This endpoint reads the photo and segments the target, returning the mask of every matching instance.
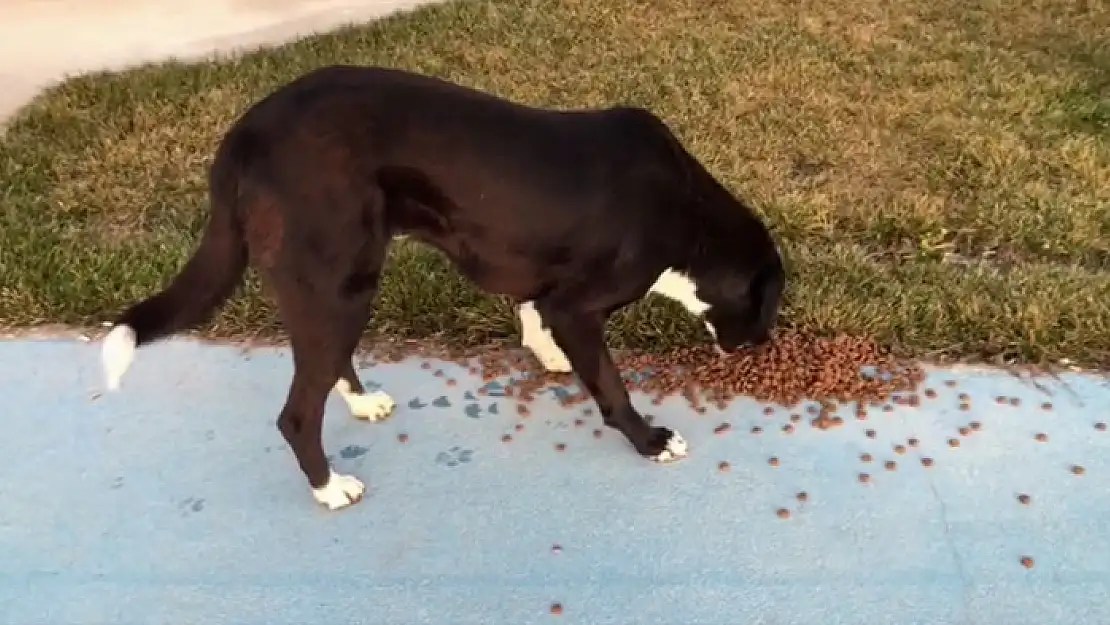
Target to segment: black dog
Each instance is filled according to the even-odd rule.
[[[407,234],[444,252],[462,272],[484,290],[519,300],[524,342],[550,370],[573,370],[597,402],[605,424],[620,431],[641,455],[665,463],[686,456],[686,443],[676,431],[649,425],[634,407],[604,342],[603,327],[611,313],[653,291],[674,298],[703,318],[723,350],[766,341],[777,317],[785,281],[782,258],[769,232],[753,212],[715,180],[652,112],[630,107],[575,111],[546,110],[520,105],[436,79],[390,69],[338,66],[316,70],[277,90],[244,113],[222,140],[209,173],[211,215],[197,251],[166,290],[124,311],[104,341],[103,356],[110,388],[116,389],[138,346],[202,323],[234,292],[249,262],[275,297],[293,348],[295,371],[288,397],[277,423],[319,501],[333,509],[358,501],[364,488],[356,478],[332,472],[322,447],[321,428],[327,394],[336,387],[356,415],[371,419],[386,417],[395,405],[385,393],[365,393],[351,360],[371,313],[387,248],[393,237]]]

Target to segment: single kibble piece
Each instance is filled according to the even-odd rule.
[[[977,421],[971,421],[969,424],[970,428],[974,431],[980,431],[982,426],[981,422]]]
[[[1042,411],[1043,410],[1047,411],[1052,410],[1053,406],[1051,402],[1045,402],[1041,404]]]
[[[876,437],[876,433],[875,430],[871,429],[866,429],[865,434],[868,438],[872,438],[872,439]]]
[[[962,402],[959,406],[960,411],[966,411],[970,410],[970,404],[966,402]]]
[[[885,462],[884,466],[888,471],[892,471],[896,470],[897,466],[895,461],[891,460],[889,460]]]
[[[758,426],[753,426],[751,429],[751,433],[754,434],[760,434],[762,431],[762,427]]]
[[[858,481],[861,483],[869,483],[870,479],[870,475],[866,473],[860,473],[858,476]]]
[[[559,603],[553,603],[550,607],[550,613],[554,615],[559,615],[563,614],[563,606]]]
[[[1021,402],[1019,397],[1011,397],[1009,401],[1010,405],[1015,407],[1020,405]]]
[[[727,433],[731,430],[731,423],[725,422],[719,425],[714,429],[714,433],[720,435]]]
[[[454,386],[457,384],[456,380],[452,378],[453,379],[447,379],[446,381],[446,385],[449,386]]]
[[[1070,469],[1073,474],[1078,475],[1076,476],[1085,474],[1085,468],[1080,465],[1072,465],[1071,469]]]
[[[566,444],[561,442],[555,444],[555,450],[559,452],[565,451],[566,447]]]
[[[789,418],[792,423],[798,423],[801,419],[801,415],[794,413],[795,414],[791,414]]]
[[[1021,504],[1025,505],[1029,505],[1031,501],[1031,497],[1026,494],[1018,494],[1017,499]]]
[[[1032,557],[1028,556],[1022,556],[1020,560],[1022,566],[1029,569],[1033,568],[1035,563]]]
[[[1095,423],[1094,428],[1098,431],[1106,431],[1107,429],[1107,424],[1104,422],[1099,422]]]
[[[602,434],[602,430],[600,429],[594,429],[593,432],[593,436],[596,440],[597,439],[601,438]]]
[[[784,433],[788,434],[793,432],[794,428],[791,424],[788,423],[784,425],[781,428]]]
[[[909,438],[907,442],[908,446],[916,448],[919,444],[919,440],[916,438]]]
[[[721,472],[728,472],[730,469],[730,464],[726,461],[721,461],[718,465],[718,470]]]
[[[808,500],[808,496],[807,492],[803,491],[796,493],[796,499],[800,502],[805,502]]]
[[[949,446],[954,448],[960,446],[960,442],[958,439],[954,438],[950,438],[948,441]]]
[[[861,462],[863,462],[868,463],[872,461],[872,455],[868,453],[864,453],[860,455],[860,457]]]
[[[504,434],[501,438],[502,443],[507,443],[511,442],[512,438],[510,434]]]
[[[936,398],[937,394],[935,390],[931,388],[926,388],[924,392],[925,396],[930,399],[932,399]]]
[[[969,428],[965,426],[961,426],[958,430],[960,434],[961,435],[967,437],[970,433],[970,428]]]
[[[1007,397],[1003,396],[997,396],[995,399],[996,403],[1000,404],[1001,405],[1006,404],[1008,400]]]
[[[405,443],[409,440],[409,436],[405,433],[402,433],[398,434],[397,439],[400,443]]]
[[[763,414],[767,416],[770,416],[774,414],[774,408],[769,406],[768,406],[763,409]]]
[[[934,463],[933,459],[929,457],[923,457],[921,460],[922,465],[925,467],[932,467]]]
[[[957,384],[956,380],[950,379],[948,379],[944,381],[944,383],[947,387],[955,387]]]
[[[1039,442],[1047,442],[1048,438],[1047,434],[1043,433],[1044,432],[1039,432],[1033,437]]]
[[[783,508],[779,508],[776,513],[780,519],[785,519],[789,518],[790,514],[789,510]]]
[[[773,467],[778,467],[780,463],[779,459],[773,456],[768,459],[768,461],[769,465]]]
[[[958,400],[962,402],[969,402],[970,398],[969,394],[965,393],[966,392],[961,392],[958,396]]]
[[[889,413],[894,411],[894,409],[893,405],[889,404],[885,404],[882,409],[884,413],[885,412]]]
[[[524,428],[524,424],[522,423],[518,423],[514,425],[514,429],[519,432],[520,430],[521,432]]]

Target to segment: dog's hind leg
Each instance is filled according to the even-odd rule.
[[[681,459],[688,454],[687,444],[680,434],[664,427],[652,427],[632,406],[630,397],[618,370],[604,341],[605,314],[566,310],[541,301],[538,308],[550,328],[555,341],[566,354],[575,372],[595,400],[605,424],[621,432],[641,455],[661,463],[666,463]]]
[[[292,342],[294,373],[288,396],[277,422],[278,428],[291,448],[318,502],[333,510],[359,501],[364,491],[364,485],[353,476],[337,474],[330,466],[323,448],[321,433],[327,395],[336,387],[353,410],[380,417],[393,408],[393,400],[383,393],[366,394],[354,371],[352,358],[364,328],[372,316],[372,307],[385,254],[386,241],[376,232],[335,234],[326,262],[306,247],[289,251],[284,271],[268,272],[268,280],[274,287],[282,320]]]

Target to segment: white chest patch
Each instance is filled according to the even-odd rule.
[[[673,269],[666,269],[648,291],[666,297],[679,303],[690,313],[696,316],[702,315],[710,306],[696,295],[696,285],[693,280],[686,275]],[[703,321],[708,332],[716,339],[717,333],[712,324],[707,321]]]

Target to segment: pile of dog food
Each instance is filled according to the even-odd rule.
[[[916,389],[925,376],[919,366],[896,359],[871,339],[843,335],[827,338],[792,330],[780,330],[772,342],[730,354],[720,355],[712,345],[698,345],[661,354],[627,352],[614,357],[628,388],[650,394],[657,403],[667,396],[681,394],[700,413],[708,403],[722,408],[735,396],[746,396],[762,402],[792,407],[804,401],[816,402],[821,408],[812,407],[816,427],[834,426],[840,418],[831,414],[836,403],[857,402],[857,411],[863,411],[868,404],[914,402]],[[574,374],[545,372],[526,349],[491,348],[476,354],[442,350],[435,355],[423,350],[420,355],[438,357],[470,368],[470,374],[481,375],[487,381],[508,377],[512,380],[503,388],[506,395],[529,403],[539,389],[551,386],[578,387]],[[572,394],[560,394],[560,402],[567,406],[591,400],[583,388]],[[378,359],[397,361],[414,352],[400,348],[377,354]],[[892,396],[909,393],[909,398]]]

